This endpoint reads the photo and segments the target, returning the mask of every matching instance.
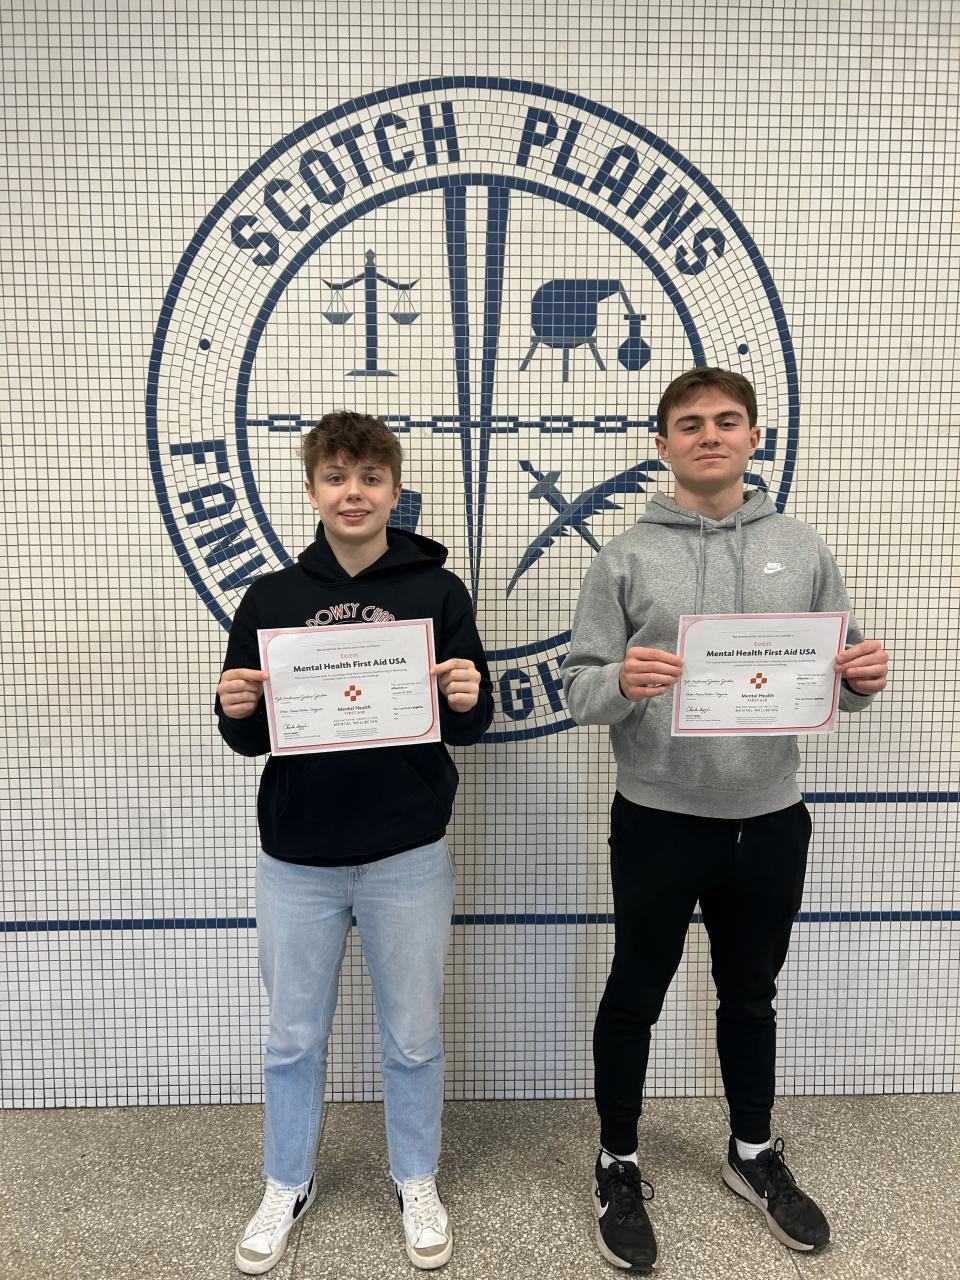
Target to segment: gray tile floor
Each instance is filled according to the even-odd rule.
[[[787,1098],[777,1104],[776,1127],[787,1139],[787,1161],[830,1216],[834,1242],[816,1258],[788,1253],[770,1236],[757,1213],[720,1184],[718,1173],[727,1133],[723,1104],[715,1099],[652,1100],[643,1122],[641,1169],[657,1188],[652,1213],[662,1249],[656,1275],[667,1280],[960,1280],[960,1094],[854,1098]],[[5,1280],[126,1280],[237,1280],[232,1261],[235,1236],[259,1200],[260,1107],[259,1106],[0,1112],[0,1275]],[[457,1232],[454,1258],[442,1273],[449,1280],[564,1280],[617,1275],[594,1251],[589,1187],[595,1150],[595,1120],[590,1102],[459,1102],[447,1105],[441,1188]],[[370,1104],[330,1107],[321,1143],[319,1196],[272,1276],[274,1280],[412,1280],[386,1170],[381,1107]]]

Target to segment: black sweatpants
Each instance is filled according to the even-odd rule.
[[[698,898],[710,942],[712,971],[717,993],[717,1048],[734,1136],[749,1143],[769,1140],[775,1076],[775,981],[786,957],[793,921],[800,907],[811,828],[810,816],[802,801],[781,811],[741,820],[698,817],[638,806],[616,793],[611,810],[611,868],[615,915],[615,953],[594,1030],[595,1096],[601,1123],[601,1143],[607,1150],[625,1156],[636,1149],[651,1031],[681,959],[688,926]]]

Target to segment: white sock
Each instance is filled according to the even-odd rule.
[[[770,1140],[759,1143],[747,1143],[735,1138],[736,1147],[738,1155],[741,1160],[754,1160],[763,1151],[770,1148],[771,1144]]]
[[[608,1152],[605,1148],[601,1148],[600,1157],[602,1169],[607,1169],[615,1162],[625,1163],[630,1162],[638,1166],[638,1151],[635,1150],[632,1154],[626,1155],[618,1155]]]

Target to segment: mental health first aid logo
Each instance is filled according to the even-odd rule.
[[[693,365],[714,364],[744,372],[757,388],[763,437],[746,483],[768,489],[782,511],[789,491],[798,429],[797,379],[791,341],[775,286],[754,242],[709,179],[666,142],[616,112],[570,93],[515,80],[450,77],[384,90],[336,107],[279,141],[236,181],[204,219],[176,268],[156,329],[146,400],[150,456],[157,496],[173,545],[202,600],[225,628],[250,581],[288,565],[313,536],[312,514],[303,499],[298,440],[324,412],[345,407],[380,415],[397,433],[405,453],[404,488],[395,523],[441,541],[472,594],[493,674],[498,709],[488,740],[536,737],[571,727],[558,681],[580,583],[598,548],[637,521],[649,494],[668,482],[654,445],[656,403],[666,382]]]

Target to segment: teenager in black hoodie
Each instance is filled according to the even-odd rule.
[[[428,1270],[443,1265],[452,1253],[452,1229],[436,1188],[444,1062],[438,1026],[443,964],[449,940],[454,888],[453,866],[444,837],[459,776],[443,743],[269,757],[262,775],[257,804],[262,851],[257,868],[258,951],[271,1011],[265,1062],[264,1198],[237,1245],[235,1263],[244,1274],[262,1274],[280,1261],[290,1229],[315,1197],[314,1169],[322,1114],[327,1047],[347,934],[355,915],[371,979],[380,1027],[389,1160],[403,1214],[407,1254],[415,1266]],[[253,756],[270,751],[257,630],[432,617],[443,741],[455,746],[477,743],[492,718],[491,684],[468,593],[461,580],[443,567],[447,550],[432,540],[387,526],[399,500],[401,450],[384,422],[357,414],[328,413],[303,441],[307,495],[320,520],[315,540],[292,567],[254,581],[241,602],[231,629],[216,705],[222,737],[238,753]]]

